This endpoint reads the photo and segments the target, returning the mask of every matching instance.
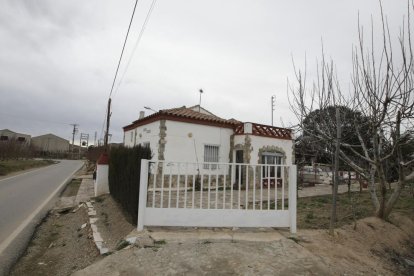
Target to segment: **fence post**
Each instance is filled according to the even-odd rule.
[[[297,169],[296,165],[291,165],[289,171],[289,197],[288,202],[289,206],[290,228],[290,232],[294,235],[297,231],[296,222],[297,224],[297,194],[296,196],[297,190]]]
[[[147,200],[148,177],[149,167],[149,160],[143,159],[141,161],[141,165],[139,189],[139,199],[138,210],[137,229],[138,231],[142,231],[144,227],[144,217]]]

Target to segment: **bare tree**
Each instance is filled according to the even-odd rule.
[[[414,179],[414,172],[409,168],[414,161],[414,157],[403,155],[402,150],[406,139],[403,139],[407,131],[413,128],[414,110],[414,63],[411,39],[410,13],[414,8],[412,4],[408,2],[408,17],[403,22],[398,39],[397,47],[393,46],[387,22],[381,8],[382,30],[382,44],[378,55],[374,47],[374,31],[371,27],[371,38],[369,47],[365,44],[363,28],[358,24],[359,41],[357,46],[353,49],[352,93],[343,93],[335,75],[333,62],[326,63],[323,51],[321,66],[317,68],[317,80],[309,91],[306,87],[306,73],[295,69],[297,86],[290,86],[291,96],[291,107],[297,117],[302,132],[316,138],[328,145],[332,145],[335,140],[335,132],[339,126],[334,121],[331,116],[313,116],[315,110],[323,110],[330,107],[341,107],[352,110],[353,120],[347,122],[353,129],[358,139],[349,143],[345,137],[340,142],[339,157],[370,183],[369,188],[372,201],[378,217],[386,219],[397,201],[406,183]],[[387,161],[397,157],[398,179],[391,185],[385,174]],[[304,127],[304,118],[309,118],[310,115],[314,126],[311,130]],[[393,186],[393,190],[389,196],[387,185]],[[331,146],[326,148],[332,153],[335,149]]]

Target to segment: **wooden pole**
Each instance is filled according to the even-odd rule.
[[[105,152],[109,151],[108,150],[108,142],[109,128],[110,124],[111,108],[111,98],[109,98],[108,101],[107,115],[106,124],[106,130],[104,138],[104,144]]]

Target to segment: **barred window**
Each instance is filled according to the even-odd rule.
[[[204,148],[204,162],[219,162],[219,146],[213,145],[205,145]],[[217,165],[209,164],[204,164],[204,169],[210,169],[214,170],[218,168]]]
[[[281,165],[282,163],[282,154],[276,153],[272,153],[264,152],[262,156],[262,164],[269,165]],[[277,171],[275,171],[275,167],[270,167],[264,166],[263,169],[263,175],[267,177],[276,177],[280,178],[281,176],[281,167],[276,167]]]

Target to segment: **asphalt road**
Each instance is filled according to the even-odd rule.
[[[83,161],[71,160],[60,160],[60,163],[37,169],[31,171],[6,178],[0,179],[0,275],[6,274],[11,263],[13,263],[25,248],[36,226],[42,219],[46,212],[51,208],[59,194],[74,173],[83,165]]]

